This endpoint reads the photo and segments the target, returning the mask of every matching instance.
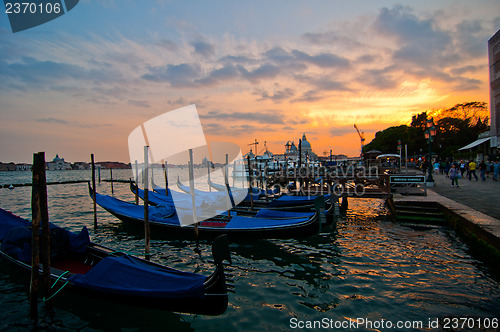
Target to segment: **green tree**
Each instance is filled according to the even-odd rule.
[[[398,153],[397,147],[398,143],[398,140],[401,140],[402,144],[409,141],[411,135],[409,126],[404,125],[392,127],[386,129],[382,131],[377,132],[374,139],[368,144],[363,147],[363,153],[372,150],[378,150],[384,153]]]
[[[363,148],[363,153],[372,150],[379,150],[385,153],[397,153],[397,141],[401,140],[402,144],[408,146],[408,151],[410,155],[424,153],[428,150],[428,143],[423,134],[427,128],[427,122],[428,118],[433,118],[437,133],[433,143],[432,150],[437,153],[443,159],[450,158],[455,154],[459,148],[468,144],[477,139],[478,135],[489,129],[488,123],[489,121],[487,104],[483,102],[469,102],[467,103],[457,104],[448,109],[433,110],[423,112],[413,115],[410,126],[403,125],[389,128],[376,133],[375,138]]]

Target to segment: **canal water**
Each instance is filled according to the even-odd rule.
[[[437,320],[466,317],[476,319],[474,324],[494,323],[500,312],[500,283],[486,265],[472,256],[468,247],[451,229],[444,227],[416,227],[391,221],[383,201],[375,199],[350,199],[348,211],[338,217],[334,225],[323,228],[320,234],[301,239],[244,241],[230,244],[236,293],[230,294],[228,310],[223,315],[215,317],[180,314],[122,305],[104,301],[98,302],[62,291],[54,299],[54,309],[48,312],[40,303],[41,330],[58,331],[245,331],[280,331],[297,330],[301,327],[316,327],[331,328],[347,326],[353,331],[372,330],[429,330]],[[143,253],[144,241],[141,227],[129,227],[98,207],[98,230],[93,229],[93,206],[88,194],[87,184],[50,185],[48,189],[50,221],[78,232],[84,225],[88,228],[93,241],[116,249],[139,254]],[[151,244],[154,260],[176,268],[208,275],[212,270],[209,241],[200,241],[200,254],[192,240],[153,232]],[[9,270],[6,264],[0,262],[0,331],[24,331],[31,328],[27,295],[28,283],[22,275]],[[31,187],[19,187],[12,190],[0,188],[0,207],[31,220]],[[90,171],[47,171],[47,181],[90,180]],[[31,182],[31,172],[0,172],[0,184]],[[114,183],[114,196],[129,201],[135,200],[126,184]],[[113,170],[114,178],[129,179],[131,170]],[[102,182],[97,186],[98,193],[111,194],[110,183]],[[109,171],[101,170],[101,179],[109,179]],[[161,174],[156,174],[157,184],[161,184]],[[359,325],[345,325],[355,320]]]

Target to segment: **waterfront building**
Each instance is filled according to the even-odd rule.
[[[56,157],[51,161],[53,162],[47,162],[46,165],[46,169],[50,171],[59,170],[71,170],[72,168],[70,163],[64,161],[64,158],[60,158],[56,153]]]
[[[15,165],[15,170],[18,171],[31,171],[32,167],[32,165],[30,164],[20,163]]]
[[[490,135],[491,139],[490,146],[496,150],[492,152],[498,155],[498,149],[500,146],[500,31],[499,29],[488,42],[489,69],[490,91]]]
[[[302,163],[311,162],[315,162],[319,160],[317,155],[313,152],[311,144],[307,139],[306,134],[304,133],[300,142],[301,145],[300,148],[302,155]],[[285,145],[285,151],[284,155],[285,159],[291,162],[299,162],[299,148],[295,145],[294,141],[288,141]]]
[[[0,171],[15,171],[16,169],[15,163],[12,162],[8,163],[4,163],[0,162]]]
[[[73,169],[80,170],[90,169],[90,165],[88,163],[84,162],[77,162],[73,163]]]
[[[250,159],[254,159],[255,158],[255,154],[251,151],[253,150],[251,148],[250,151],[242,157],[246,160],[249,156]]]
[[[459,151],[469,151],[474,158],[478,161],[484,160],[488,160],[487,156],[493,156],[497,157],[499,153],[498,150],[500,146],[500,30],[493,35],[488,42],[489,75],[490,87],[490,132],[481,133],[475,141],[459,149]]]

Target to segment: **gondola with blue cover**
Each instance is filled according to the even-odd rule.
[[[224,272],[224,260],[231,261],[226,238],[222,237],[215,239],[212,249],[215,266],[213,273],[209,276],[178,270],[110,249],[91,242],[86,227],[76,234],[50,223],[51,243],[51,278],[59,285],[65,285],[64,291],[71,291],[95,298],[115,301],[120,303],[178,312],[211,315],[218,315],[225,312],[228,302],[226,278]],[[31,222],[0,208],[0,257],[18,268],[31,274]],[[38,273],[42,274],[42,268]]]
[[[199,236],[205,238],[211,238],[225,233],[232,239],[292,238],[309,236],[315,234],[320,230],[318,214],[314,212],[310,212],[299,215],[294,213],[284,212],[279,216],[273,211],[263,209],[252,216],[238,214],[231,211],[230,213],[224,212],[219,215],[207,218],[197,224]],[[194,234],[193,225],[181,226],[177,213],[181,210],[169,205],[149,206],[148,213],[149,224],[152,228],[161,229],[168,234],[185,235],[191,238]],[[144,206],[126,202],[110,196],[96,193],[96,203],[101,207],[119,219],[125,222],[140,224],[144,224]],[[185,213],[193,213],[192,210],[186,210]]]

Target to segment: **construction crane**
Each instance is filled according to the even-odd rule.
[[[257,147],[259,143],[256,138],[254,143],[247,144],[249,145],[247,146],[255,145],[255,149],[254,152],[255,150],[255,155],[257,155]]]
[[[365,132],[360,132],[356,124],[354,124],[354,128],[356,129],[358,134],[360,138],[361,144],[361,156],[363,152],[362,150],[364,145],[365,140],[364,133]]]

